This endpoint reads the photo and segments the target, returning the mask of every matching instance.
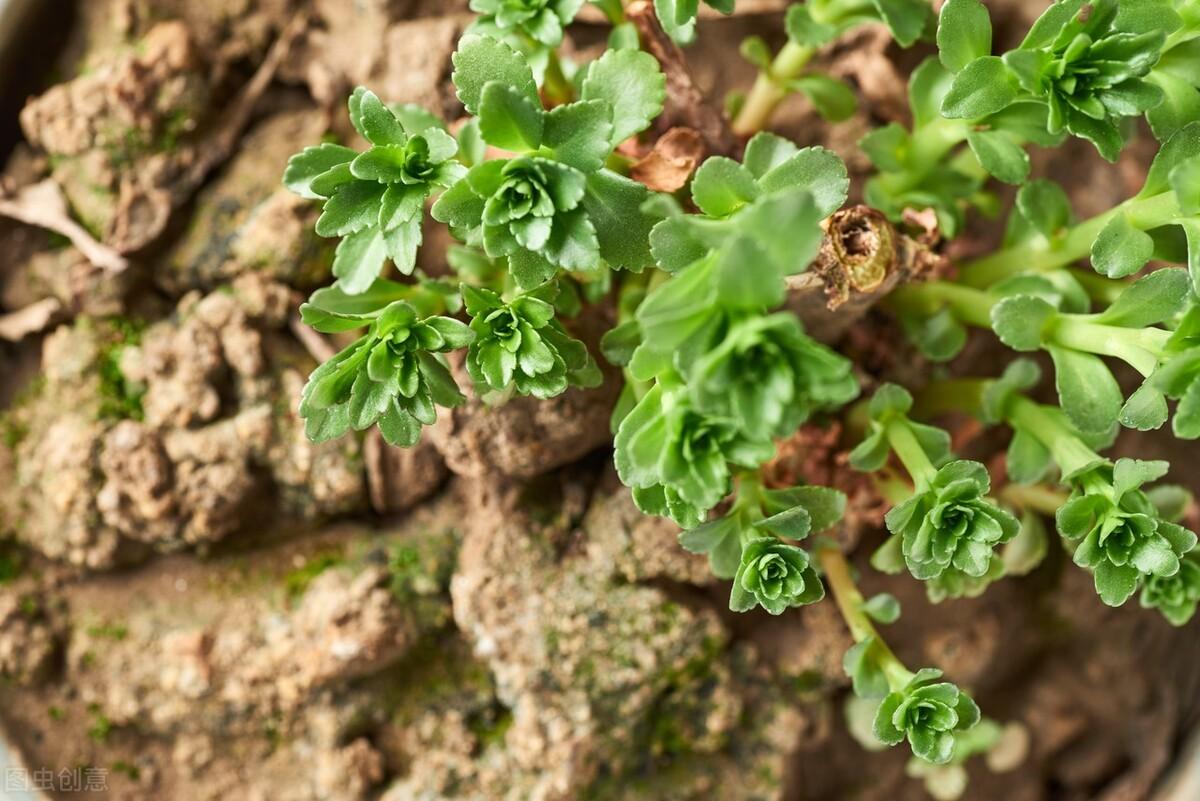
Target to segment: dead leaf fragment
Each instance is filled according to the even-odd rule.
[[[684,187],[704,155],[705,147],[700,135],[692,128],[676,127],[671,129],[655,142],[653,149],[632,166],[630,175],[635,180],[643,184],[653,191],[673,193]]]

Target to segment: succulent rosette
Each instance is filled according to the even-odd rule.
[[[755,436],[780,437],[789,435],[816,409],[842,405],[855,397],[859,391],[849,361],[806,335],[798,319],[790,313],[778,313],[767,316],[748,317],[732,323],[718,343],[697,360],[689,371],[692,395],[697,407],[707,413],[742,420]]]
[[[815,602],[824,598],[824,588],[810,562],[809,556],[803,549],[781,542],[777,537],[757,537],[746,542],[743,548],[739,567],[733,581],[730,599],[730,609],[739,612],[747,611],[759,605],[772,615],[779,615],[791,607]]]
[[[889,531],[900,538],[904,560],[913,576],[923,580],[937,578],[951,568],[969,577],[981,577],[988,573],[992,560],[994,547],[1011,539],[1019,530],[1019,523],[1012,514],[985,499],[990,487],[988,471],[978,462],[957,460],[940,468],[927,487],[888,512],[886,522]]]
[[[1139,600],[1142,608],[1157,608],[1172,625],[1181,626],[1185,624],[1193,617],[1200,602],[1200,563],[1194,555],[1190,555],[1180,561],[1180,569],[1172,576],[1149,576],[1143,586]]]
[[[888,745],[895,745],[907,739],[915,756],[932,763],[943,764],[950,761],[954,753],[956,734],[972,728],[980,719],[980,711],[974,700],[952,683],[935,681],[942,676],[940,670],[926,668],[918,672],[901,690],[889,693],[880,704],[874,720],[874,733],[879,740]]]
[[[519,44],[525,39],[532,40],[552,49],[562,43],[564,28],[574,19],[585,0],[471,0],[470,9],[480,15],[471,26],[470,31],[515,41],[509,43]]]
[[[523,287],[537,286],[554,275],[557,269],[584,270],[594,268],[600,261],[599,246],[595,229],[581,205],[586,188],[586,174],[565,164],[540,157],[520,157],[515,159],[488,161],[471,169],[463,180],[434,207],[434,216],[439,218],[441,205],[453,202],[460,206],[469,205],[472,212],[467,228],[482,227],[482,243],[488,257],[507,257],[513,273]],[[474,196],[474,203],[463,204],[461,196]]]
[[[350,122],[372,146],[363,153],[330,142],[307,148],[291,158],[284,175],[284,185],[301,196],[324,201],[323,211],[316,224],[316,233],[327,238],[341,236],[332,271],[347,294],[363,293],[378,276],[385,260],[390,258],[402,273],[412,273],[422,236],[421,224],[426,199],[437,190],[451,186],[463,176],[466,168],[454,158],[459,150],[456,142],[430,114],[414,107],[389,108],[371,91],[359,86],[349,98]]]
[[[340,436],[348,429],[363,430],[377,423],[387,443],[409,447],[418,441],[422,426],[437,422],[436,406],[453,407],[466,401],[444,363],[434,354],[467,346],[475,336],[465,324],[448,317],[434,316],[421,319],[412,305],[404,300],[391,303],[370,323],[369,332],[313,371],[303,390],[299,411],[306,422],[306,434],[316,442]]]
[[[1104,464],[1072,479],[1074,490],[1070,499],[1057,513],[1056,520],[1062,536],[1078,543],[1074,555],[1074,563],[1093,570],[1097,592],[1106,604],[1119,607],[1133,594],[1143,579],[1173,577],[1181,568],[1181,556],[1195,548],[1197,539],[1194,533],[1179,525],[1160,518],[1154,505],[1140,487],[1145,483],[1162,477],[1168,470],[1167,462],[1123,459],[1111,466]]]
[[[468,350],[467,369],[477,385],[495,391],[503,391],[513,383],[518,393],[545,399],[561,394],[569,385],[590,386],[598,384],[599,372],[585,345],[568,334],[557,319],[554,305],[536,292],[523,294],[508,302],[492,290],[464,285],[462,291],[467,311],[472,317],[470,328],[477,335]],[[541,294],[550,294],[555,288],[549,285]]]
[[[691,508],[706,512],[728,494],[731,474],[729,463],[746,466],[756,466],[774,455],[774,445],[770,440],[750,438],[735,421],[707,416],[693,407],[684,389],[664,391],[662,384],[655,384],[622,421],[615,436],[615,462],[622,481],[636,490],[650,490],[661,486]]]

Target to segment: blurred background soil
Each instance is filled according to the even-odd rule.
[[[902,749],[867,756],[846,731],[841,656],[850,641],[831,603],[772,617],[726,611],[727,586],[676,545],[672,525],[640,516],[612,473],[606,425],[616,385],[488,410],[476,401],[444,417],[414,450],[393,450],[372,435],[312,446],[295,414],[300,387],[328,342],[302,334],[294,310],[307,291],[330,280],[331,243],[311,233],[317,210],[279,185],[288,155],[325,137],[352,142],[343,99],[359,83],[390,101],[419,102],[451,121],[462,114],[449,82],[449,53],[470,19],[465,0],[65,0],[40,6],[0,75],[0,157],[4,192],[51,216],[68,208],[94,242],[88,255],[58,233],[0,217],[0,313],[6,314],[0,362],[0,727],[28,768],[101,767],[112,799],[351,801],[574,799],[905,801],[925,798],[921,782],[906,777]],[[1174,630],[1151,611],[1106,608],[1055,544],[1033,575],[996,583],[984,597],[930,605],[918,583],[862,570],[866,592],[892,591],[906,612],[888,635],[905,662],[936,665],[975,694],[986,713],[1031,735],[1016,771],[999,774],[973,759],[967,800],[1132,801],[1146,798],[1174,761],[1200,710],[1197,626]],[[931,49],[897,50],[882,30],[865,30],[831,46],[818,63],[859,89],[860,114],[830,127],[797,96],[784,105],[773,127],[804,145],[823,144],[842,154],[859,182],[869,166],[853,143],[872,126],[907,118],[905,76]],[[705,18],[688,60],[713,102],[753,80],[736,47],[750,33],[780,43],[782,0],[741,0],[734,18]],[[880,503],[846,472],[838,428],[813,425],[781,448],[779,474],[850,487],[854,505],[846,542],[861,565],[879,539]],[[1136,192],[1153,148],[1147,135],[1112,169],[1080,141],[1035,158],[1036,169],[1065,185],[1082,217]],[[882,315],[869,315],[842,345],[864,367],[864,382],[929,374]],[[1141,435],[1120,442],[1121,453],[1172,458],[1175,480],[1200,490],[1191,447]],[[1008,0],[991,3],[1001,40],[1012,41],[1043,4]],[[1007,355],[980,340],[951,369],[997,373]],[[1000,224],[983,219],[950,249],[953,256],[983,249],[998,239]],[[607,31],[584,14],[569,44],[584,56],[601,47]],[[1002,441],[948,420],[971,455],[993,454]],[[431,227],[420,259],[429,273],[443,271],[446,234]],[[602,331],[607,311],[599,308],[583,327]]]

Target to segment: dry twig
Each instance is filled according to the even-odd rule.
[[[123,272],[128,266],[128,261],[113,249],[99,242],[85,229],[71,218],[68,205],[57,183],[50,178],[25,187],[11,197],[0,197],[0,214],[24,223],[44,228],[63,235],[93,264],[99,268],[112,273]]]
[[[680,126],[694,129],[701,136],[710,155],[731,155],[737,150],[737,140],[720,110],[714,108],[694,82],[682,51],[663,30],[650,0],[635,0],[626,7],[626,17],[637,27],[644,46],[659,62],[666,77],[666,102],[658,124],[667,128]]]

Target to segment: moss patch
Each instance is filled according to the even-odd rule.
[[[143,321],[127,318],[114,318],[107,322],[108,334],[101,342],[96,364],[99,386],[100,403],[97,416],[102,420],[116,421],[129,419],[140,420],[144,418],[142,402],[146,387],[127,379],[121,369],[120,362],[125,349],[140,344],[145,325]]]

